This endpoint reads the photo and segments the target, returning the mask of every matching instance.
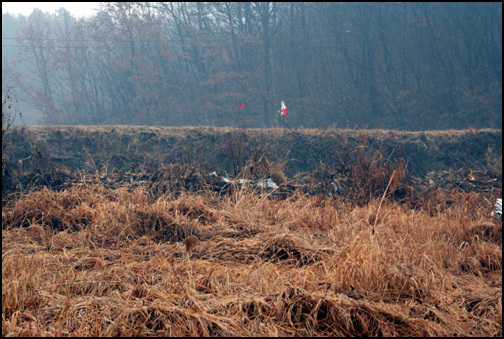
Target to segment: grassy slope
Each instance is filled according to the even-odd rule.
[[[284,173],[290,178],[301,172],[312,172],[321,164],[340,167],[353,156],[359,146],[364,146],[368,155],[376,154],[380,158],[394,161],[400,156],[404,159],[411,174],[420,177],[433,170],[438,171],[464,167],[476,170],[486,170],[499,165],[499,157],[502,153],[502,130],[463,130],[412,132],[373,130],[328,129],[324,130],[300,129],[289,131],[278,129],[249,129],[196,127],[97,126],[34,126],[26,128],[15,128],[7,132],[5,145],[14,160],[25,159],[21,165],[27,167],[38,150],[43,160],[47,158],[75,170],[136,170],[144,164],[155,165],[177,163],[196,165],[210,171],[225,171],[235,175],[249,159],[264,155],[270,162],[285,163]]]

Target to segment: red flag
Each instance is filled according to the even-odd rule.
[[[284,102],[285,101],[281,101],[281,114],[282,116],[286,116],[287,114],[287,109]]]
[[[245,105],[242,103],[238,105],[240,106],[239,107],[242,109],[244,109]]]

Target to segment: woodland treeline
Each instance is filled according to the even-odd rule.
[[[3,45],[16,46],[6,58],[3,54],[2,88],[13,87],[19,96],[42,112],[44,124],[204,125],[246,127],[279,127],[280,102],[284,100],[288,108],[287,124],[291,127],[329,127],[390,128],[408,130],[462,128],[502,128],[502,3],[357,3],[193,2],[102,3],[100,11],[90,18],[78,19],[62,8],[54,15],[35,10],[29,17],[2,15]]]

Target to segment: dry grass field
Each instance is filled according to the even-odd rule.
[[[2,332],[7,336],[502,336],[502,220],[490,215],[495,199],[502,194],[502,156],[492,177],[476,171],[464,172],[464,179],[452,187],[434,186],[423,189],[424,183],[411,177],[402,161],[392,163],[363,151],[364,147],[358,146],[352,150],[340,177],[327,175],[322,165],[296,186],[293,179],[283,174],[284,165],[261,159],[247,163],[241,172],[275,177],[280,189],[260,189],[236,183],[217,186],[195,171],[191,164],[167,166],[148,175],[121,174],[119,170],[104,178],[100,168],[83,178],[52,187],[34,186],[3,195],[2,203]],[[22,175],[12,170],[12,187],[17,187],[23,178],[45,182],[56,179],[58,172],[44,163],[33,165],[39,174]],[[344,193],[332,194],[316,181],[337,181]]]
[[[22,195],[2,208],[2,330],[9,336],[314,336],[502,336],[502,221],[491,217],[487,200],[480,195],[439,191],[424,208],[412,209],[386,200],[374,199],[364,207],[326,197],[295,194],[284,200],[271,199],[267,193],[260,195],[242,187],[223,197],[210,193],[166,194],[154,199],[143,187],[111,189],[99,184],[75,186],[59,192],[47,189]],[[184,238],[194,236],[200,240],[187,254]],[[445,207],[448,193],[451,204]]]

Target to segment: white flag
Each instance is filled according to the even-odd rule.
[[[282,116],[286,116],[287,114],[287,109],[284,102],[285,101],[281,101],[281,114]]]

